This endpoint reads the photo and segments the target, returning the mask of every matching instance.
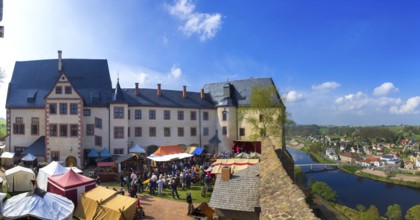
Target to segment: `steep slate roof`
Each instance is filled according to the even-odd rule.
[[[58,59],[52,59],[50,60],[16,61],[11,81],[9,84],[6,108],[21,107],[44,107],[44,99],[57,81],[60,75],[58,71]],[[111,97],[112,86],[108,66],[107,60],[81,59],[62,59],[63,67],[63,71],[77,91],[83,98],[86,106],[102,106],[107,105]],[[31,102],[27,102],[30,97],[35,99]]]
[[[210,109],[215,107],[212,101],[208,97],[201,99],[199,92],[187,92],[185,99],[182,95],[182,91],[170,90],[161,90],[161,96],[157,96],[156,89],[139,89],[138,96],[135,96],[134,89],[123,89],[124,93],[124,97],[129,106],[150,106],[167,107],[190,108],[199,108]]]
[[[262,87],[267,86],[275,86],[271,78],[250,78],[248,79],[231,81],[227,82],[206,84],[204,87],[204,92],[209,94],[211,98],[215,105],[220,106],[244,105],[246,106],[251,104],[249,98],[253,87],[256,86]],[[231,100],[225,99],[224,94],[224,86],[230,86],[231,96]],[[281,103],[280,95],[278,98]]]
[[[210,201],[209,205],[213,208],[219,209],[241,211],[250,212],[254,212],[255,208],[259,207],[259,164],[257,164],[245,169],[237,172],[232,175],[231,179],[227,181],[223,181],[220,174],[218,174],[212,195]]]

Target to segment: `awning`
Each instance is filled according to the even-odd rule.
[[[127,155],[120,157],[116,160],[114,162],[117,164],[124,162],[127,160],[132,158],[136,156],[135,154],[130,154],[128,155]]]
[[[203,153],[204,149],[205,148],[200,147],[196,147],[194,151],[193,150],[192,154],[197,155],[201,155]]]
[[[146,153],[145,149],[144,149],[138,145],[136,143],[136,145],[132,147],[129,149],[129,153],[141,153],[139,154],[143,153]]]
[[[1,156],[0,157],[0,158],[11,159],[14,157],[15,153],[13,152],[3,152]]]
[[[115,165],[115,163],[113,162],[98,162],[97,165],[99,167],[114,167]]]
[[[22,160],[23,161],[33,161],[37,159],[35,156],[29,153],[23,157]]]
[[[94,158],[99,157],[99,153],[95,150],[97,149],[92,148],[89,153],[88,156],[89,157]]]
[[[108,150],[106,149],[108,148],[104,148],[100,154],[100,157],[104,157],[103,158],[107,157],[111,157],[112,156]]]
[[[147,158],[157,162],[164,162],[168,161],[181,159],[188,158],[193,156],[192,154],[184,153],[179,153],[177,154],[173,154],[161,156],[158,156],[152,155],[148,157]]]
[[[44,156],[46,155],[45,148],[46,148],[45,141],[45,136],[42,136],[40,137],[26,149],[21,153],[24,154],[29,154],[29,153],[36,156]]]

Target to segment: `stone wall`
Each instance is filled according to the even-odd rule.
[[[313,213],[306,202],[304,194],[297,185],[295,185],[284,168],[279,158],[279,149],[275,149],[270,141],[262,141],[262,152],[260,164],[260,184],[259,188],[261,212],[260,219],[264,220],[279,219],[318,219]],[[286,153],[283,157],[287,157]],[[286,164],[290,165],[290,161]]]

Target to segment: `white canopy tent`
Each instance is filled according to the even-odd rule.
[[[3,152],[0,157],[1,159],[1,165],[8,166],[9,166],[13,165],[14,161],[14,159],[15,153],[13,152]]]
[[[21,160],[24,161],[33,161],[37,159],[35,156],[30,153],[28,153],[28,154],[24,156]]]
[[[35,193],[31,195],[27,195],[30,193],[22,193],[11,198],[6,201],[0,209],[0,213],[2,213],[4,219],[14,219],[30,217],[34,217],[38,219],[51,219],[66,220],[64,219],[72,220],[72,217],[74,209],[74,205],[72,201],[62,196],[52,193],[44,192],[39,193]]]
[[[137,153],[144,154],[146,153],[145,149],[141,147],[137,144],[136,145],[132,147],[129,149],[129,153]]]
[[[68,170],[72,169],[74,172],[75,172],[79,174],[82,174],[84,172],[82,170],[76,167],[64,167]]]
[[[69,170],[65,168],[65,167],[61,165],[56,161],[52,161],[51,163],[44,167],[40,169],[39,170],[37,178],[37,184],[39,188],[43,190],[47,190],[48,178],[48,177],[63,174],[65,173]]]
[[[5,174],[6,176],[7,184],[7,188],[8,192],[21,191],[28,191],[33,189],[33,187],[30,181],[35,179],[35,174],[31,169],[20,166],[17,166],[10,169],[6,170]]]
[[[192,154],[184,153],[179,153],[175,154],[172,154],[160,156],[150,155],[152,156],[146,157],[149,159],[158,162],[164,162],[174,160],[188,158],[193,156]]]

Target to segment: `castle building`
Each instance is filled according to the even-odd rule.
[[[271,78],[256,78],[218,83],[207,84],[198,92],[187,91],[186,85],[179,91],[161,89],[161,84],[157,84],[157,89],[139,88],[139,83],[133,82],[133,88],[121,88],[118,80],[114,89],[112,85],[107,60],[85,59],[62,59],[62,53],[58,50],[58,59],[26,61],[17,61],[9,84],[6,105],[7,134],[5,150],[19,154],[32,153],[41,161],[64,161],[66,165],[81,166],[92,148],[101,153],[105,148],[112,155],[127,155],[129,147],[136,144],[148,148],[165,145],[196,145],[205,146],[212,153],[230,150],[234,140],[247,140],[251,127],[238,119],[238,106],[248,105],[252,86],[275,86]]]

